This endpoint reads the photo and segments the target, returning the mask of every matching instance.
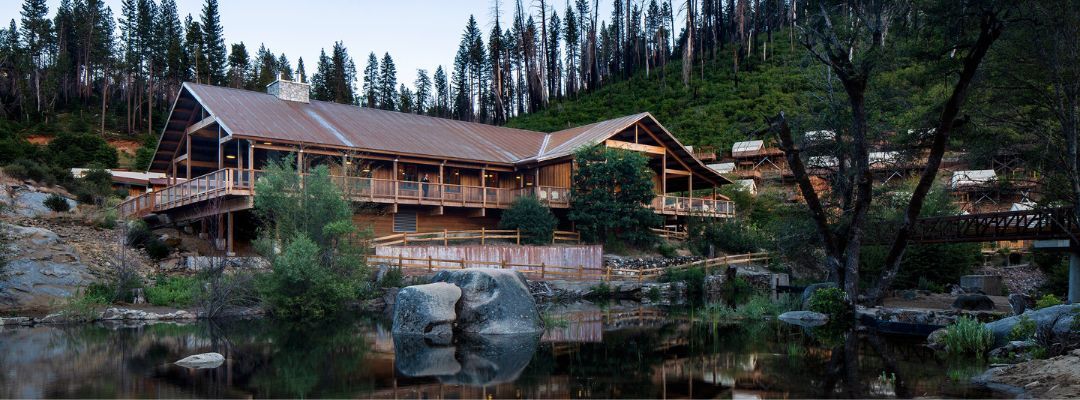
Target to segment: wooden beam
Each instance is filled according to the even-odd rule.
[[[614,148],[652,154],[661,155],[665,153],[666,149],[660,146],[653,146],[610,139],[605,141],[605,145],[610,148]]]
[[[669,169],[665,168],[664,171],[665,174],[677,175],[688,176],[692,175],[689,171],[673,169]]]
[[[665,154],[670,153],[678,163],[688,170],[691,170],[690,166],[684,162],[676,155],[672,152],[665,145]],[[664,143],[658,136],[646,127],[641,125],[641,129],[642,129],[650,136],[659,143]],[[713,180],[709,178],[705,177],[704,179],[711,184],[716,185],[717,183]]]
[[[218,166],[216,162],[211,161],[189,160],[185,159],[177,162],[178,164],[182,164],[188,167],[217,168]]]
[[[206,128],[210,125],[216,122],[216,118],[212,116],[209,116],[193,124],[188,126],[185,130],[185,134],[189,135],[193,133]]]

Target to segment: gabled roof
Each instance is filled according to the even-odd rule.
[[[551,138],[543,152],[537,158],[541,160],[555,158],[571,154],[580,147],[600,142],[631,126],[643,118],[652,117],[647,113],[639,113],[568,129],[550,133]]]
[[[951,187],[954,188],[969,186],[978,186],[990,184],[997,180],[996,171],[992,170],[967,170],[955,171],[951,179]]]
[[[276,140],[413,154],[428,155],[496,163],[510,163],[536,155],[544,141],[545,133],[375,109],[321,101],[302,102],[284,101],[273,95],[252,91],[199,84],[185,83],[184,88],[215,117],[229,134],[239,137],[257,137],[261,139]]]

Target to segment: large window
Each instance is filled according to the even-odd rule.
[[[446,184],[455,185],[461,185],[461,170],[457,168],[452,168],[445,171],[445,175],[444,179]]]

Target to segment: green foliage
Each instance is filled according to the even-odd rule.
[[[656,238],[649,228],[659,225],[661,218],[645,206],[654,199],[652,172],[648,167],[648,159],[639,153],[597,146],[581,148],[575,155],[576,167],[573,172],[572,183],[571,208],[568,215],[582,235],[583,239],[589,242],[622,242],[643,247],[654,243]]]
[[[1033,338],[1036,332],[1037,325],[1036,322],[1025,315],[1021,315],[1016,323],[1011,330],[1008,337],[1010,341],[1020,341],[1029,340]]]
[[[1054,294],[1046,294],[1039,298],[1036,302],[1035,308],[1040,309],[1054,306],[1058,305],[1063,304],[1061,300]]]
[[[259,291],[262,297],[276,316],[285,317],[316,318],[332,315],[340,310],[345,301],[356,298],[356,280],[342,280],[322,263],[318,262],[320,250],[319,246],[302,233],[288,243],[280,255],[274,256],[272,273],[264,275],[259,285]]]
[[[798,306],[797,301],[793,301],[791,296],[782,296],[774,300],[770,295],[762,293],[755,293],[743,301],[733,308],[724,303],[714,303],[706,307],[706,312],[709,318],[715,321],[748,320],[760,320],[766,317],[775,317],[782,313],[796,309]]]
[[[102,138],[99,135],[63,132],[55,137],[45,148],[52,163],[62,168],[66,169],[96,165],[106,168],[117,168],[119,161],[118,152]]]
[[[113,302],[112,289],[104,285],[95,283],[88,286],[79,294],[69,298],[60,306],[60,311],[66,319],[75,322],[87,322],[98,318],[101,309]]]
[[[158,138],[157,135],[145,135],[141,142],[141,146],[136,151],[135,158],[132,163],[132,169],[138,171],[144,171],[148,169],[152,161],[156,151]]]
[[[74,190],[78,198],[79,202],[89,204],[104,205],[109,198],[113,197],[117,197],[117,193],[112,188],[112,176],[110,172],[101,168],[93,168],[84,172],[83,176],[75,181]],[[127,195],[125,190],[124,196]]]
[[[930,280],[925,277],[920,276],[918,282],[917,288],[921,290],[926,290],[935,293],[944,293],[946,289],[944,285],[939,283],[934,282]]]
[[[125,239],[126,244],[131,247],[144,249],[148,256],[155,260],[159,260],[163,259],[169,255],[170,251],[169,247],[156,235],[151,231],[146,223],[140,220],[137,220],[130,223]]]
[[[196,277],[182,276],[167,277],[161,276],[155,279],[153,285],[145,288],[146,299],[151,304],[156,306],[187,307],[194,303],[199,293],[201,283]]]
[[[677,250],[675,246],[670,243],[665,241],[658,244],[656,249],[659,254],[664,257],[668,258],[672,258],[677,256]]]
[[[66,198],[58,194],[54,193],[48,196],[43,202],[43,205],[54,212],[62,213],[70,210],[70,206]]]
[[[839,288],[831,287],[833,288],[821,288],[812,293],[809,299],[809,310],[828,315],[833,319],[839,320],[851,313],[851,309],[845,292]]]
[[[380,287],[387,288],[397,288],[404,287],[404,275],[402,269],[397,267],[389,267],[384,274],[379,282]]]
[[[301,186],[291,155],[284,160],[270,162],[261,178],[256,182],[255,213],[265,223],[256,244],[260,252],[270,260],[273,270],[259,282],[259,292],[273,314],[286,317],[317,318],[337,313],[348,301],[362,298],[370,286],[366,284],[366,267],[363,263],[363,249],[359,244],[361,234],[352,221],[352,208],[339,189],[331,180],[327,166],[319,166],[306,176]]]
[[[549,329],[554,328],[564,328],[569,326],[569,320],[565,317],[546,312],[541,314],[541,318],[543,322],[545,328]]]
[[[685,282],[687,286],[687,293],[690,298],[700,298],[703,294],[705,275],[705,270],[700,267],[692,267],[683,269],[667,269],[661,277],[661,282]]]
[[[946,351],[952,354],[969,354],[982,355],[992,347],[994,341],[993,334],[990,329],[976,319],[966,316],[962,316],[953,323],[946,327],[946,333],[944,340]]]
[[[116,209],[111,207],[98,211],[95,215],[93,221],[94,226],[100,229],[110,230],[116,228],[119,217]]]
[[[713,245],[717,250],[729,253],[738,254],[752,253],[760,251],[767,246],[769,241],[766,234],[755,226],[740,220],[709,218],[694,218],[689,228],[690,237],[689,244],[697,254],[709,254],[709,246]]]
[[[613,296],[613,291],[610,285],[606,282],[602,282],[590,288],[590,292],[591,297],[602,298],[607,298]]]
[[[1046,280],[1039,289],[1042,293],[1067,293],[1068,289],[1068,276],[1069,272],[1068,257],[1060,253],[1041,251],[1035,251],[1033,254],[1033,262],[1045,276]]]
[[[53,165],[42,163],[25,158],[19,158],[4,166],[4,172],[8,175],[15,178],[25,180],[31,180],[40,184],[55,185],[72,181],[70,171]]]
[[[551,243],[553,233],[558,224],[558,220],[547,206],[534,196],[524,196],[514,200],[509,209],[503,211],[499,224],[500,229],[519,229],[523,237],[524,243],[542,245]]]

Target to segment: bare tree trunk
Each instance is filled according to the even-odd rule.
[[[951,133],[972,81],[979,66],[993,42],[999,37],[1003,29],[1003,25],[994,12],[985,12],[981,19],[979,36],[966,59],[958,80],[949,99],[944,106],[934,133],[934,137],[926,167],[922,174],[905,211],[902,224],[891,246],[884,265],[884,271],[875,287],[868,293],[867,302],[871,304],[880,303],[883,294],[895,278],[899,270],[903,255],[910,238],[911,230],[923,207],[924,201],[934,182],[945,152]]]

